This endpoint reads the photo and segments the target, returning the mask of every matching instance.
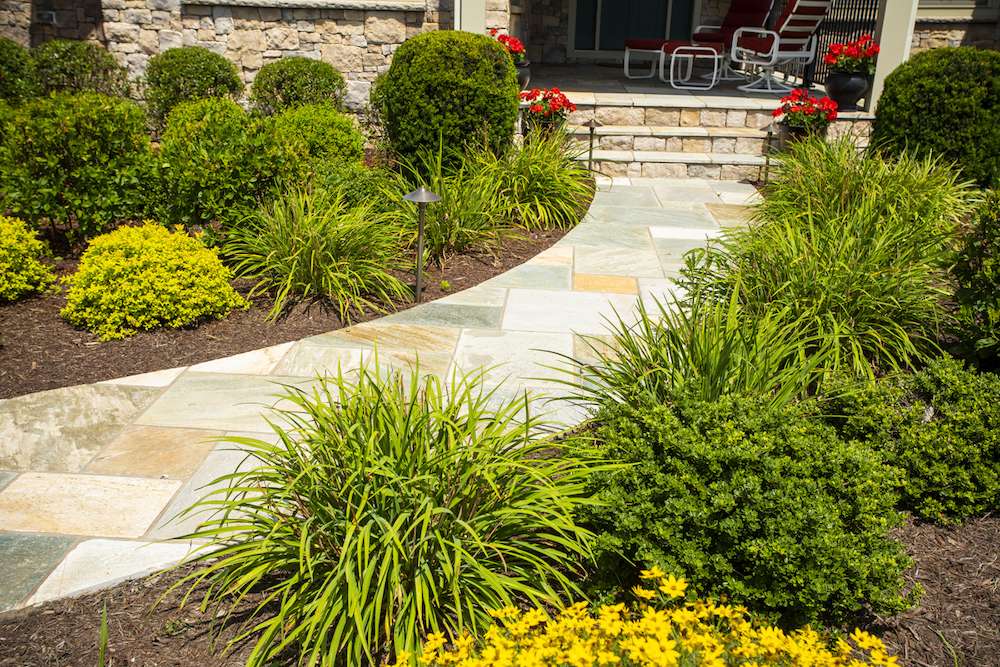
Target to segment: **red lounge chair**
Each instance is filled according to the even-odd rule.
[[[761,70],[760,76],[754,81],[738,88],[745,91],[760,91],[782,94],[792,91],[792,87],[778,81],[773,74],[777,66],[790,63],[809,64],[814,60],[816,53],[816,34],[820,25],[829,12],[833,0],[791,0],[771,30],[760,28],[741,28],[735,31],[732,40],[731,57],[736,62],[758,66]]]

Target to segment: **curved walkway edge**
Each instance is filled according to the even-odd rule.
[[[757,193],[751,185],[722,181],[618,178],[599,182],[599,190],[585,220],[558,243],[519,267],[470,289],[378,320],[293,342],[186,367],[33,394],[0,401],[0,566],[6,574],[0,581],[0,611],[95,590],[169,566],[184,557],[191,545],[171,539],[194,527],[171,519],[205,493],[207,484],[241,464],[242,453],[208,438],[239,433],[267,437],[266,405],[274,405],[277,383],[308,384],[320,373],[358,366],[377,344],[380,361],[403,368],[418,358],[422,372],[445,374],[488,366],[487,383],[503,383],[503,394],[529,390],[552,395],[557,386],[546,381],[553,373],[539,365],[554,362],[550,353],[585,354],[579,335],[602,335],[607,315],[632,312],[636,301],[670,293],[684,253],[728,225],[743,224]],[[551,418],[571,425],[581,416],[561,407]]]

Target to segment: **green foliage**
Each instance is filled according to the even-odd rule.
[[[410,290],[389,272],[399,267],[402,231],[394,222],[378,215],[369,203],[350,207],[342,196],[319,191],[314,194],[293,190],[233,229],[226,245],[226,254],[232,261],[236,275],[257,280],[252,293],[269,292],[275,296],[271,317],[277,317],[291,301],[297,298],[318,297],[328,299],[336,306],[342,319],[348,319],[352,310],[377,309],[408,296]]]
[[[593,192],[590,174],[581,162],[573,158],[580,152],[573,148],[568,135],[560,130],[543,133],[535,129],[525,140],[522,146],[512,148],[499,156],[490,150],[472,150],[467,153],[467,159],[473,162],[472,169],[486,171],[486,177],[497,181],[495,208],[503,219],[527,229],[548,229],[572,227],[578,223]]]
[[[948,313],[943,302],[951,292],[946,269],[959,220],[970,210],[970,191],[956,183],[955,173],[930,160],[919,160],[905,155],[891,163],[875,155],[858,156],[850,142],[827,143],[817,140],[797,142],[782,158],[782,168],[756,212],[757,223],[746,229],[731,230],[721,240],[688,254],[682,286],[723,302],[736,292],[749,319],[782,309],[801,326],[798,338],[810,340],[811,349],[829,355],[825,363],[831,368],[847,368],[862,376],[911,366],[933,354]]]
[[[302,159],[307,160],[316,167],[322,168],[322,163],[331,163],[337,165],[348,162],[360,163],[364,156],[364,137],[356,127],[352,119],[328,104],[308,104],[291,108],[273,117],[269,131],[278,142],[289,145],[298,142],[302,144]]]
[[[377,213],[401,213],[399,197],[406,193],[406,183],[398,172],[379,167],[368,167],[363,164],[354,162],[342,162],[334,164],[327,162],[318,170],[314,182],[316,188],[325,190],[342,198],[349,208],[365,205],[372,207]]]
[[[230,271],[224,267],[214,250],[208,249],[197,239],[180,232],[172,232],[152,222],[139,227],[123,227],[92,240],[82,257],[77,272],[68,279],[67,303],[61,314],[69,323],[95,333],[101,340],[121,339],[142,331],[161,327],[178,328],[192,325],[207,319],[225,317],[233,309],[249,305],[230,287]]]
[[[954,522],[1000,508],[1000,377],[990,373],[978,373],[964,369],[961,362],[945,357],[933,361],[923,370],[914,374],[896,374],[859,387],[848,382],[831,383],[827,390],[834,397],[825,411],[844,437],[865,441],[883,452],[885,460],[903,470],[902,505],[923,519],[945,523]]]
[[[879,100],[873,136],[874,144],[896,155],[907,149],[919,155],[933,154],[958,163],[964,176],[984,186],[1000,186],[1000,55],[997,51],[961,47],[957,48],[936,48],[916,55],[893,71],[886,79],[883,93]]]
[[[57,39],[37,46],[31,52],[36,81],[42,95],[57,91],[74,92],[96,92],[111,96],[127,96],[129,92],[127,72],[106,49],[93,42]]]
[[[346,90],[346,83],[342,74],[328,63],[305,57],[287,57],[263,66],[252,83],[251,100],[257,110],[265,114],[272,114],[303,105],[320,104],[328,104],[340,109]]]
[[[574,524],[574,513],[587,503],[584,481],[596,462],[584,453],[528,437],[541,424],[527,417],[526,398],[508,399],[484,388],[482,375],[454,376],[447,383],[432,375],[394,373],[376,363],[353,374],[321,378],[309,389],[288,388],[287,408],[273,427],[278,440],[231,439],[253,459],[253,467],[219,478],[220,488],[192,509],[211,514],[191,536],[210,543],[193,558],[197,568],[179,584],[209,583],[202,605],[235,605],[249,593],[261,601],[235,641],[248,637],[256,643],[246,663],[251,667],[272,663],[286,648],[297,653],[303,665],[376,665],[403,650],[414,651],[425,634],[439,631],[454,635],[485,630],[491,623],[489,612],[518,601],[556,605],[574,596],[591,535]]]
[[[149,61],[145,76],[146,98],[149,110],[154,122],[161,127],[174,107],[184,102],[212,98],[236,98],[243,92],[243,84],[236,66],[223,56],[202,47],[191,46],[170,49],[154,56]]]
[[[48,249],[22,221],[15,218],[0,216],[0,303],[14,301],[26,295],[43,291],[55,281],[51,269],[42,261],[48,254]]]
[[[774,409],[765,398],[727,396],[710,402],[681,396],[669,404],[614,405],[599,413],[594,435],[606,458],[627,464],[619,470],[595,474],[591,488],[596,494],[585,524],[596,533],[597,574],[592,585],[600,592],[617,592],[639,583],[639,570],[655,565],[686,579],[702,591],[781,620],[784,625],[844,621],[867,606],[877,614],[903,610],[902,575],[909,563],[902,546],[887,534],[902,518],[894,511],[893,474],[867,446],[840,441],[834,429],[808,417],[797,404]]]
[[[0,37],[0,99],[15,104],[33,95],[35,91],[35,80],[32,62],[29,51],[12,40]]]
[[[987,192],[967,232],[954,271],[958,286],[956,300],[959,306],[958,320],[966,354],[984,365],[993,368],[1000,366],[1000,191],[995,190]]]
[[[134,102],[94,93],[56,93],[49,97],[28,101],[12,113],[0,150],[0,202],[12,213],[36,226],[46,222],[53,226],[65,227],[72,235],[86,238],[103,231],[116,222],[139,218],[144,211],[151,152],[143,112]]]
[[[215,98],[182,103],[171,112],[160,146],[157,216],[161,221],[188,226],[218,224],[224,229],[230,229],[256,210],[261,201],[270,198],[283,178],[294,181],[288,170],[303,167],[299,152],[302,146],[275,141],[267,121],[255,122],[232,100]]]
[[[372,104],[378,110],[393,150],[402,157],[418,161],[421,151],[435,151],[442,143],[450,160],[471,140],[480,140],[493,151],[501,153],[511,144],[518,112],[519,88],[513,63],[503,47],[487,36],[457,31],[434,31],[418,35],[405,41],[394,54],[389,70],[377,80],[372,92]]]

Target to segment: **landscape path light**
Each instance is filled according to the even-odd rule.
[[[418,204],[418,230],[417,249],[416,270],[415,301],[420,303],[422,288],[422,274],[424,247],[424,232],[426,209],[428,204],[440,201],[441,197],[421,185],[415,190],[405,195],[402,199]]]
[[[589,144],[588,167],[588,171],[593,171],[593,156],[595,136],[595,132],[596,128],[603,126],[596,118],[592,118],[583,125],[589,129]]]

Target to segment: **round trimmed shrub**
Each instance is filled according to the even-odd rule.
[[[333,164],[350,163],[360,163],[364,156],[364,137],[356,127],[352,119],[328,104],[310,104],[289,109],[273,117],[269,126],[276,141],[286,144],[300,143],[304,158],[314,162],[328,162]]]
[[[6,209],[35,226],[45,223],[65,229],[71,236],[87,238],[117,222],[139,218],[144,212],[151,153],[143,109],[131,101],[91,92],[79,93],[58,93],[29,101],[12,112],[0,150],[0,202]]]
[[[364,206],[373,208],[377,213],[399,212],[401,208],[401,195],[407,191],[405,182],[398,172],[383,167],[368,167],[359,162],[343,162],[336,164],[327,162],[323,164],[314,181],[318,188],[343,199],[349,208]]]
[[[76,92],[91,91],[113,96],[126,96],[129,91],[127,72],[107,50],[98,44],[91,42],[57,39],[35,47],[31,52],[36,81],[42,94],[59,91]]]
[[[49,255],[46,245],[19,219],[0,216],[0,302],[12,302],[24,296],[42,291],[55,282],[51,270],[42,260]]]
[[[868,442],[883,453],[885,460],[902,470],[901,505],[922,519],[942,523],[952,523],[1000,508],[1000,377],[991,373],[978,373],[964,368],[961,362],[945,357],[931,362],[926,369],[914,374],[897,374],[861,388],[834,386],[830,392],[835,398],[826,413],[839,416],[832,420],[844,437]]]
[[[35,88],[31,58],[28,50],[12,40],[0,37],[0,100],[6,100],[12,103],[16,103],[32,95]]]
[[[932,153],[956,162],[965,176],[983,186],[1000,185],[1000,52],[969,47],[933,49],[916,55],[889,75],[877,108],[873,143],[884,150],[899,153],[906,149],[922,154]]]
[[[681,397],[672,404],[614,405],[601,411],[594,434],[605,458],[627,464],[619,469],[597,472],[592,483],[595,503],[585,523],[598,535],[594,593],[622,591],[640,583],[640,569],[656,566],[685,579],[709,596],[721,596],[791,626],[820,621],[841,622],[867,605],[878,614],[903,609],[902,574],[909,562],[901,545],[887,535],[902,519],[895,509],[894,474],[867,445],[842,441],[831,427],[808,417],[801,407],[770,408],[767,398],[725,397],[713,402]]]
[[[954,271],[958,286],[956,301],[959,306],[958,317],[963,350],[967,357],[988,368],[1000,368],[1000,190],[994,190],[986,193],[966,234]]]
[[[303,105],[325,103],[340,108],[346,91],[346,83],[343,75],[328,63],[305,57],[288,57],[268,64],[261,68],[252,85],[251,100],[255,108],[262,113],[269,115]]]
[[[68,280],[67,304],[60,314],[72,325],[90,330],[102,340],[122,339],[138,332],[162,327],[175,328],[189,326],[204,320],[225,317],[233,309],[248,306],[247,302],[235,292],[230,284],[231,274],[213,250],[205,247],[201,241],[182,232],[172,232],[154,223],[148,223],[140,227],[124,227],[94,239],[82,256],[77,272]]]
[[[500,44],[487,36],[457,31],[437,31],[420,34],[404,42],[395,53],[388,71],[377,80],[372,93],[372,102],[378,112],[394,151],[404,158],[415,159],[421,150],[437,151],[441,143],[447,153],[460,151],[469,141],[481,141],[499,154],[512,142],[519,103],[519,86],[511,58]]]
[[[192,46],[170,49],[151,58],[145,74],[146,99],[150,113],[155,123],[162,124],[172,110],[182,102],[211,98],[237,98],[243,92],[243,84],[236,66],[226,58],[205,48]]]

